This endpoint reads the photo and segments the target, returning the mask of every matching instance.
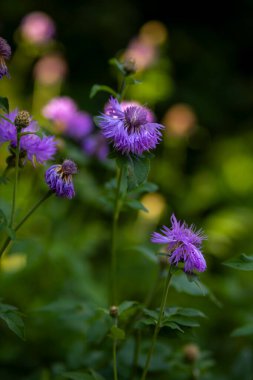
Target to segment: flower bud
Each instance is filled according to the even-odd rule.
[[[109,312],[110,316],[114,318],[117,318],[118,314],[118,307],[114,305],[110,307]]]
[[[31,118],[29,112],[27,111],[21,110],[23,111],[19,111],[14,121],[15,126],[19,129],[25,128],[28,127],[31,121]]]
[[[130,58],[124,61],[126,62],[123,63],[123,67],[125,72],[127,75],[134,74],[136,71],[136,67],[135,60],[132,58]]]
[[[190,343],[186,345],[183,348],[184,359],[189,363],[194,363],[199,357],[200,353],[199,348],[196,344]]]

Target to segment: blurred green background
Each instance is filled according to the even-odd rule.
[[[204,297],[195,289],[190,296],[185,285],[180,293],[173,288],[168,304],[197,307],[208,316],[194,332],[166,342],[170,350],[181,350],[186,343],[193,342],[213,360],[213,366],[200,379],[234,379],[249,380],[253,378],[253,359],[252,336],[231,337],[232,331],[240,326],[253,323],[252,312],[253,281],[251,272],[232,270],[221,263],[239,253],[251,254],[253,249],[253,137],[252,18],[253,2],[248,0],[222,10],[219,3],[202,4],[202,8],[193,8],[191,4],[168,4],[170,10],[166,12],[162,1],[149,4],[136,1],[27,1],[8,0],[0,3],[0,35],[8,40],[14,53],[10,66],[11,80],[3,79],[0,84],[0,94],[9,97],[11,109],[16,107],[29,109],[47,130],[54,131],[41,114],[41,109],[53,96],[64,95],[72,97],[81,108],[94,116],[101,112],[108,97],[104,92],[92,99],[88,98],[93,83],[117,86],[117,77],[107,61],[115,55],[120,56],[128,47],[133,38],[151,38],[154,56],[136,75],[143,83],[130,87],[126,98],[140,101],[150,107],[156,115],[157,120],[165,125],[164,138],[151,165],[150,180],[158,185],[159,190],[142,198],[150,213],[137,212],[123,213],[120,222],[120,258],[119,287],[122,299],[143,301],[155,280],[158,265],[130,247],[143,243],[150,247],[149,234],[163,224],[168,224],[171,213],[203,229],[208,238],[203,247],[208,265],[207,273],[201,274],[201,280],[210,290],[209,297]],[[111,211],[102,207],[103,186],[114,174],[114,167],[109,160],[102,162],[87,156],[74,141],[60,136],[62,147],[58,154],[58,161],[66,156],[77,161],[80,170],[75,182],[77,196],[73,200],[51,199],[33,216],[22,230],[2,264],[0,283],[3,302],[17,306],[24,314],[27,340],[23,343],[1,322],[0,378],[4,380],[29,379],[61,379],[57,375],[61,369],[84,368],[92,363],[99,368],[103,368],[103,361],[97,345],[103,324],[99,319],[93,330],[89,328],[89,305],[107,307],[107,292]],[[56,23],[55,41],[45,48],[35,48],[21,42],[19,29],[21,19],[31,11],[45,11]],[[22,171],[18,194],[19,216],[47,190],[43,180],[44,168],[27,165]],[[41,84],[34,73],[34,68],[39,59],[50,52],[61,53],[68,67],[66,78],[52,85]],[[1,207],[8,215],[11,196],[10,185],[1,185]],[[4,169],[7,147],[3,145],[0,155],[2,172]],[[54,307],[40,311],[43,306],[53,303]],[[171,379],[185,379],[180,374]]]

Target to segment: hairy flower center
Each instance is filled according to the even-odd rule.
[[[128,132],[135,132],[139,129],[145,124],[147,123],[147,114],[145,110],[143,108],[139,107],[128,107],[124,112],[124,125]]]

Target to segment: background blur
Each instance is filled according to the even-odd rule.
[[[106,306],[110,227],[110,211],[101,207],[102,186],[114,175],[113,167],[109,160],[100,160],[84,152],[77,142],[61,135],[43,116],[41,110],[49,100],[56,96],[65,95],[73,98],[80,109],[94,116],[101,112],[108,98],[107,94],[101,92],[90,100],[89,95],[93,83],[117,86],[117,76],[107,61],[114,56],[120,57],[124,53],[135,57],[139,67],[137,76],[143,83],[129,88],[126,98],[144,103],[152,109],[158,121],[166,126],[163,143],[158,148],[151,166],[150,180],[158,185],[159,190],[142,198],[150,212],[123,213],[119,238],[124,248],[144,243],[149,246],[149,234],[163,224],[168,224],[171,213],[203,229],[208,237],[204,250],[209,270],[200,277],[209,290],[209,297],[203,297],[201,291],[187,289],[187,285],[177,284],[180,292],[172,291],[170,303],[200,308],[208,317],[195,332],[172,341],[172,347],[180,351],[185,343],[195,342],[200,350],[213,360],[213,367],[203,375],[203,379],[252,379],[253,367],[252,334],[233,338],[230,333],[238,327],[252,322],[253,306],[252,302],[253,282],[251,272],[231,270],[221,263],[239,253],[251,254],[253,249],[253,135],[252,18],[253,2],[248,0],[222,11],[218,3],[196,9],[190,4],[169,4],[169,11],[165,11],[162,1],[149,4],[133,1],[28,1],[8,0],[0,3],[0,35],[8,40],[14,51],[9,67],[12,80],[1,79],[0,94],[9,97],[11,109],[16,107],[28,109],[46,130],[58,134],[60,149],[57,161],[66,156],[77,161],[80,171],[75,181],[77,197],[71,201],[60,199],[50,199],[43,209],[39,210],[20,232],[17,240],[3,263],[0,282],[1,296],[5,302],[17,306],[25,315],[27,340],[23,343],[1,323],[0,379],[50,379],[59,368],[79,368],[99,359],[87,355],[85,339],[95,347],[97,329],[88,335],[78,313],[77,303],[83,302]],[[120,254],[120,286],[122,298],[142,301],[156,276],[157,265],[132,249],[124,249]],[[55,22],[56,34],[47,44],[38,46],[22,39],[20,25],[23,18],[32,11],[44,11]],[[31,206],[47,188],[43,181],[44,168],[28,165],[23,170],[19,191],[20,214]],[[60,66],[56,66],[56,79],[48,76],[49,68],[43,77],[38,62],[47,55],[60,57]],[[8,213],[11,194],[8,186],[1,185],[1,208]],[[1,147],[1,172],[4,168],[7,148]],[[43,314],[40,308],[53,303],[54,307],[44,308]]]

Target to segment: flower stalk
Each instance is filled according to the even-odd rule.
[[[14,229],[14,232],[17,232],[21,227],[29,218],[45,200],[49,198],[53,193],[50,189],[36,204],[35,204],[21,220],[16,226]],[[12,240],[13,239],[9,236],[8,236],[5,241],[0,251],[0,258],[2,255],[8,247]]]
[[[172,277],[171,266],[170,266],[166,280],[162,297],[160,309],[158,320],[156,325],[152,339],[151,345],[148,353],[145,365],[141,379],[141,380],[145,380],[148,372],[152,356],[155,346],[157,339],[157,337],[162,326],[162,320],[167,301],[168,293]]]
[[[9,227],[12,228],[14,220],[14,217],[16,205],[16,199],[18,180],[19,164],[20,146],[20,137],[18,131],[17,134],[17,144],[15,158],[15,175],[13,191],[12,204],[11,215],[10,220]]]
[[[117,304],[117,262],[116,241],[118,226],[118,222],[120,211],[121,206],[120,191],[123,173],[123,167],[121,166],[118,173],[116,192],[115,199],[113,218],[112,232],[111,245],[111,303],[113,304]]]

